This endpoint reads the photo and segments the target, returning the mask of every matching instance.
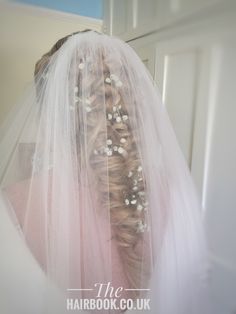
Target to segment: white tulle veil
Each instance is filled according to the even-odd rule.
[[[90,31],[70,36],[60,49],[51,56],[50,61],[37,75],[35,81],[23,101],[16,106],[2,127],[0,148],[1,154],[0,176],[1,180],[1,210],[6,210],[26,247],[45,276],[45,282],[40,292],[45,291],[41,313],[63,313],[68,313],[66,306],[67,299],[96,298],[94,283],[109,283],[116,288],[123,286],[122,299],[150,298],[150,313],[169,314],[209,314],[207,291],[207,270],[208,264],[201,206],[188,168],[177,141],[157,87],[140,59],[129,45],[114,37]],[[59,292],[54,300],[48,288],[52,284]],[[110,308],[103,313],[114,312]]]

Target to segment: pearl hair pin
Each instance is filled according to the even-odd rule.
[[[123,84],[117,75],[113,74],[110,74],[110,76],[105,78],[105,83],[109,84],[113,83],[111,82],[113,81],[116,87],[121,87]]]
[[[84,63],[80,63],[78,67],[80,70],[84,69],[85,65]]]

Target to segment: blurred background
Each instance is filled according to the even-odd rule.
[[[3,122],[11,108],[23,93],[33,77],[34,63],[60,38],[72,32],[88,28],[114,35],[128,42],[137,52],[157,83],[162,94],[163,102],[167,109],[181,147],[195,182],[201,200],[209,244],[209,256],[211,261],[210,282],[215,314],[236,314],[236,141],[236,0],[85,0],[38,0],[4,1],[0,0],[0,124]]]

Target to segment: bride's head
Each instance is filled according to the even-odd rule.
[[[62,45],[68,40],[68,38],[74,35],[85,32],[92,31],[89,29],[84,29],[86,30],[74,32],[66,36],[61,38],[54,44],[50,50],[46,53],[36,62],[35,67],[34,75],[36,76],[48,63],[50,59],[50,58],[55,52],[59,50]]]

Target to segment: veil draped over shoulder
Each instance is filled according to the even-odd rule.
[[[1,185],[1,213],[6,212],[14,226],[20,243],[26,245],[24,251],[32,260],[34,267],[27,267],[24,274],[26,281],[35,269],[42,274],[43,281],[34,285],[35,298],[30,298],[31,289],[27,286],[23,287],[14,274],[9,278],[4,278],[14,286],[26,290],[29,297],[21,302],[34,302],[34,313],[69,313],[71,308],[78,306],[79,301],[86,299],[100,300],[95,309],[81,307],[80,311],[107,313],[136,312],[128,305],[135,301],[137,310],[138,300],[145,298],[150,307],[137,312],[165,314],[209,314],[207,291],[207,255],[201,207],[190,173],[177,141],[157,87],[146,68],[130,46],[117,38],[90,31],[70,36],[60,49],[53,54],[48,64],[37,74],[35,82],[22,103],[18,104],[3,126],[0,145],[1,157],[0,171]],[[99,309],[98,305],[114,297],[119,305],[120,300],[132,300],[121,309]],[[19,293],[14,298],[21,298]]]

